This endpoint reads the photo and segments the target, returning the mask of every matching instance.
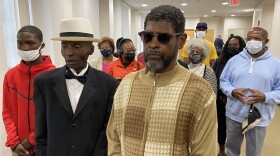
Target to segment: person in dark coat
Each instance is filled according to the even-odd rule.
[[[237,54],[243,50],[246,46],[246,44],[243,38],[239,36],[231,36],[226,42],[226,43],[223,48],[221,56],[217,59],[213,66],[213,69],[216,75],[218,82],[217,80],[218,88],[219,88],[220,82],[219,80],[222,72],[225,66],[229,59]],[[220,152],[219,153],[220,156],[226,156],[225,151],[226,131],[226,123],[225,108],[227,97],[221,90],[221,89],[218,89],[216,101],[217,106],[218,124],[218,140]]]
[[[34,87],[35,115],[36,133],[35,132],[36,146],[36,156],[107,156],[107,148],[106,129],[111,110],[114,94],[118,83],[114,78],[107,74],[91,67],[87,62],[89,55],[93,54],[94,48],[92,42],[98,42],[98,39],[93,38],[92,27],[88,20],[79,18],[66,19],[61,22],[60,33],[60,37],[52,38],[61,42],[61,52],[67,65],[45,73],[35,78]]]

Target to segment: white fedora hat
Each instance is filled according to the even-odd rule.
[[[60,36],[58,37],[52,38],[52,40],[65,41],[86,41],[99,42],[102,40],[94,38],[93,32],[92,30],[92,26],[90,22],[90,21],[87,20],[82,18],[70,18],[68,19],[64,19],[61,21],[60,30]]]

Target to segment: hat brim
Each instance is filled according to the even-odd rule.
[[[51,40],[58,41],[87,41],[96,42],[100,42],[103,40],[95,38],[83,37],[71,37],[67,36],[69,37],[59,37],[51,38]]]
[[[208,29],[208,27],[202,26],[198,26],[195,28],[204,28]]]

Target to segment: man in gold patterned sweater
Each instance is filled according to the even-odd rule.
[[[137,72],[129,74],[123,79],[118,88],[114,98],[114,104],[107,129],[108,147],[108,156],[144,156],[152,156],[156,155],[165,156],[174,155],[191,156],[212,156],[216,155],[216,140],[217,136],[215,94],[209,83],[177,64],[177,57],[178,49],[182,48],[185,42],[187,36],[184,32],[185,23],[185,19],[180,9],[167,5],[163,5],[155,8],[146,16],[144,27],[145,31],[140,32],[139,34],[144,44],[144,52],[146,68]]]

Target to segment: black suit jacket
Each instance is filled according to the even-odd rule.
[[[74,115],[73,112],[68,95],[65,78],[66,66],[43,73],[36,77],[34,83],[35,120],[36,131],[35,135],[36,143],[36,156],[103,156],[107,155],[107,146],[106,129],[112,105],[114,93],[118,84],[116,80],[107,74],[97,70],[89,66],[88,76],[79,100],[78,105]]]

